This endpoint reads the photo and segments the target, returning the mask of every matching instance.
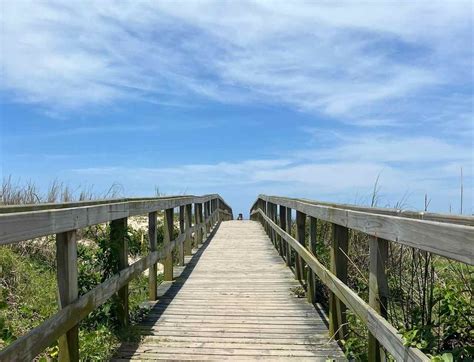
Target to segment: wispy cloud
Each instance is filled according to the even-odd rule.
[[[374,137],[369,140],[346,140],[326,152],[316,151],[303,151],[296,153],[285,159],[245,160],[238,162],[220,162],[212,164],[192,164],[172,167],[152,168],[97,167],[70,170],[71,174],[80,177],[95,178],[113,183],[119,180],[132,188],[148,180],[155,180],[162,190],[172,193],[184,189],[196,193],[217,190],[224,193],[229,192],[232,203],[243,208],[244,204],[238,195],[246,192],[256,196],[259,192],[282,194],[299,197],[347,202],[369,195],[375,181],[379,175],[386,206],[392,205],[407,194],[416,194],[421,200],[425,192],[432,196],[437,207],[447,210],[449,205],[442,205],[447,199],[456,202],[460,167],[469,165],[469,147],[454,146],[440,140],[418,137],[407,137],[396,142],[383,137]],[[472,170],[464,169],[466,184],[472,184]],[[472,200],[473,194],[467,189],[464,200]],[[413,208],[422,205],[414,200],[409,200]],[[424,165],[421,169],[420,162]]]
[[[276,102],[310,112],[321,112],[341,121],[366,126],[380,121],[381,106],[387,113],[388,102],[399,101],[398,108],[404,107],[404,99],[437,87],[457,83],[469,84],[472,76],[469,58],[472,54],[472,4],[468,1],[395,3],[391,2],[291,3],[264,1],[229,2],[203,1],[187,1],[185,5],[171,2],[61,2],[47,1],[5,2],[2,33],[4,84],[20,100],[47,108],[75,109],[96,104],[111,103],[124,99],[141,99],[153,102],[176,102],[186,94],[224,102]]]

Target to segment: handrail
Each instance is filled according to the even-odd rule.
[[[417,219],[431,221],[444,222],[465,225],[470,226],[474,226],[474,216],[458,215],[433,213],[424,211],[420,212],[408,210],[392,208],[369,207],[350,204],[331,203],[329,202],[318,201],[302,198],[293,198],[276,196],[260,195],[258,196],[264,198],[271,197],[280,199],[284,199],[325,206],[342,209],[366,212],[376,214],[396,216]]]
[[[7,244],[81,228],[132,216],[145,214],[155,211],[178,207],[188,204],[205,203],[218,198],[220,207],[231,212],[230,208],[219,195],[207,195],[205,196],[189,196],[141,199],[121,199],[92,202],[58,204],[57,206],[51,205],[17,206],[0,208],[0,245]],[[1,209],[8,210],[21,210],[2,213]],[[32,209],[24,211],[25,207]]]
[[[364,211],[331,207],[316,202],[310,203],[289,198],[272,196],[260,195],[259,200],[291,208],[313,217],[362,232],[370,235],[410,246],[422,250],[430,252],[455,260],[474,265],[474,227],[447,222],[430,221],[398,216],[386,215]],[[464,217],[465,221],[474,218]]]
[[[31,360],[59,338],[60,359],[75,361],[79,360],[78,343],[78,323],[92,311],[104,303],[114,294],[118,294],[120,307],[118,319],[122,325],[128,325],[128,283],[149,268],[149,295],[152,300],[156,300],[156,263],[161,260],[164,265],[164,280],[173,280],[173,267],[172,252],[176,247],[180,247],[179,264],[184,265],[184,254],[191,254],[192,246],[196,247],[219,226],[220,221],[233,219],[232,210],[219,195],[187,196],[154,198],[102,200],[95,202],[68,203],[56,205],[28,205],[26,210],[23,206],[7,207],[9,211],[3,213],[0,207],[0,245],[12,243],[56,233],[60,311],[0,351],[0,361]],[[80,297],[77,290],[77,253],[76,230],[88,226],[111,221],[111,241],[117,246],[119,253],[119,272]],[[128,251],[123,232],[128,216],[148,214],[149,218],[150,253],[128,267]],[[159,251],[156,244],[156,219],[158,210],[164,210],[164,242]],[[180,226],[180,234],[172,241],[174,225],[174,210],[179,206]],[[192,226],[192,207],[194,203],[195,222]]]
[[[98,205],[102,205],[114,203],[121,203],[133,201],[150,201],[174,199],[181,199],[185,197],[198,197],[202,198],[211,197],[218,197],[227,210],[231,210],[231,208],[218,194],[209,194],[201,196],[187,195],[171,196],[149,197],[123,198],[104,199],[88,200],[57,203],[19,204],[21,205],[4,205],[0,204],[0,214],[7,213],[18,212],[33,211],[48,210],[79,207]]]
[[[273,196],[260,195],[250,210],[251,218],[260,220],[273,243],[287,263],[291,264],[290,250],[296,251],[295,270],[296,278],[302,281],[304,277],[303,260],[310,269],[306,274],[307,297],[310,302],[314,302],[315,296],[314,274],[330,289],[329,315],[330,333],[337,339],[343,338],[346,322],[344,308],[349,307],[366,325],[369,331],[369,360],[376,360],[381,356],[380,344],[398,360],[419,361],[430,360],[418,349],[404,346],[402,338],[386,318],[387,283],[385,269],[389,241],[407,245],[473,265],[474,235],[474,227],[470,226],[474,218],[464,217],[452,220],[435,214],[430,215],[433,221],[422,220],[413,218],[414,214],[406,213],[396,217],[379,209],[371,213],[369,208],[345,207],[339,204],[331,204],[314,201]],[[347,275],[348,228],[370,235],[370,258],[369,303],[367,303],[346,285]],[[316,257],[316,222],[317,218],[333,224],[333,234],[331,252],[331,268],[326,268]],[[310,251],[306,247],[305,225],[307,216],[310,220]],[[296,210],[296,238],[290,235],[292,219],[291,214],[292,209]],[[276,212],[280,204],[280,213]]]

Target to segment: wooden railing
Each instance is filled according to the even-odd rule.
[[[49,235],[56,235],[57,257],[57,274],[60,311],[15,341],[0,352],[0,361],[30,361],[55,341],[59,340],[59,360],[79,361],[78,323],[116,293],[118,297],[118,321],[123,326],[128,325],[128,283],[149,268],[149,298],[155,301],[157,297],[157,261],[164,263],[164,281],[170,281],[173,277],[173,250],[178,247],[178,262],[183,266],[185,254],[190,256],[193,246],[198,246],[221,221],[233,219],[232,210],[219,195],[213,194],[199,197],[195,196],[119,199],[56,204],[49,204],[18,206],[6,206],[0,208],[0,246]],[[110,222],[110,232],[111,242],[118,251],[118,268],[119,272],[80,297],[78,293],[77,247],[76,238],[77,230],[90,226]],[[131,265],[128,265],[128,248],[125,234],[128,216],[148,215],[149,254]],[[164,245],[157,246],[157,212],[164,210]],[[173,241],[174,219],[174,208],[179,208],[180,233]],[[193,226],[193,203],[194,205],[194,222]]]
[[[401,336],[387,320],[387,305],[388,289],[385,269],[388,256],[388,242],[395,242],[468,264],[474,265],[474,218],[470,217],[408,212],[399,210],[370,208],[346,205],[323,203],[309,200],[272,196],[260,195],[252,207],[250,213],[252,219],[261,221],[268,235],[288,265],[292,264],[291,249],[297,254],[294,264],[295,277],[307,286],[307,297],[310,302],[315,302],[315,281],[316,275],[329,289],[329,334],[339,340],[346,334],[346,306],[367,326],[369,332],[368,351],[369,361],[378,361],[382,359],[383,354],[382,345],[397,361],[424,361],[430,359],[418,349],[405,346]],[[368,304],[347,285],[347,279],[349,228],[370,235],[369,298]],[[330,268],[326,268],[318,259],[316,249],[317,238],[316,234],[317,218],[333,224],[332,243],[330,253]],[[296,211],[296,231],[295,238],[291,237],[292,210]],[[306,221],[309,216],[309,243],[306,247]],[[310,270],[304,281],[304,262]]]

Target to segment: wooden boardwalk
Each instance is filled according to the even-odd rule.
[[[176,270],[180,276],[171,284],[161,286],[161,296],[140,328],[144,338],[141,344],[128,343],[121,345],[115,361],[132,360],[212,360],[237,359],[244,360],[257,359],[278,360],[282,359],[301,360],[345,360],[342,350],[335,342],[328,342],[328,331],[324,316],[303,298],[297,298],[292,291],[300,285],[286,266],[266,235],[260,223],[253,221],[228,221],[222,223],[211,241],[203,245],[191,258],[187,258],[187,267]]]

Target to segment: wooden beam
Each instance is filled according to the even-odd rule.
[[[307,277],[307,298],[309,303],[313,304],[317,302],[316,297],[316,275],[312,270],[308,270]],[[308,218],[310,222],[309,235],[309,251],[316,257],[317,233],[317,220],[313,217]]]
[[[423,220],[432,221],[470,226],[474,226],[474,217],[466,215],[444,214],[426,212],[424,211],[420,212],[407,210],[389,208],[367,207],[357,205],[347,204],[331,203],[299,198],[292,198],[276,196],[259,195],[257,200],[264,198],[276,198],[316,205],[349,210],[365,212],[375,214],[394,216]]]
[[[286,207],[280,205],[279,208],[279,226],[284,230],[286,230]],[[283,238],[280,238],[282,247],[282,251],[281,255],[284,259],[286,263],[287,261],[287,256],[288,246],[286,242]]]
[[[110,225],[110,233],[111,243],[114,245],[112,249],[117,251],[118,263],[118,271],[128,268],[128,242],[126,232],[127,234],[127,218],[120,218],[122,219],[113,220]],[[118,290],[117,295],[118,308],[117,313],[118,313],[117,318],[121,327],[126,327],[129,323],[129,314],[128,283]]]
[[[186,204],[185,217],[186,238],[185,243],[185,255],[192,255],[192,237],[191,233],[192,223],[192,204],[188,204],[187,206]]]
[[[260,198],[300,211],[310,216],[374,236],[399,243],[469,264],[474,266],[474,227],[443,222],[428,221],[388,215],[384,215],[307,203],[293,199],[279,197],[260,195]]]
[[[130,199],[133,201],[124,201],[116,202],[104,201],[81,207],[73,206],[68,208],[68,202],[61,208],[49,206],[45,209],[40,206],[33,206],[26,208],[12,208],[22,212],[0,212],[0,245],[3,245],[68,231],[108,222],[114,220],[137,215],[145,215],[151,212],[170,208],[174,208],[191,203],[200,203],[221,196],[215,195],[199,197],[195,196],[187,196],[145,199]],[[221,200],[222,205],[226,205],[223,200]]]
[[[180,234],[184,234],[186,233],[185,222],[185,205],[183,205],[179,207],[179,226]],[[184,241],[182,244],[178,245],[178,265],[180,266],[184,266]]]
[[[347,284],[347,259],[346,255],[348,254],[348,229],[339,225],[333,224],[332,244],[330,252],[331,254],[331,271],[342,283]],[[330,293],[329,298],[329,331],[331,338],[333,335],[336,340],[345,339],[347,334],[347,326],[346,307],[334,293]]]
[[[296,240],[305,248],[305,231],[306,215],[298,211],[296,213]],[[303,273],[304,268],[303,261],[300,255],[297,253],[296,259],[295,274],[295,278],[301,282],[304,278],[304,271]]]
[[[164,245],[165,247],[170,244],[173,238],[174,230],[174,209],[170,208],[165,210],[164,221]],[[163,281],[173,281],[173,254],[171,250],[167,255],[164,261],[164,270]]]
[[[149,244],[150,252],[153,252],[157,250],[157,212],[152,212],[148,214],[148,230]],[[149,271],[148,282],[149,280],[148,292],[149,300],[153,301],[157,299],[157,263],[150,266]]]
[[[292,212],[291,208],[286,207],[286,232],[291,235],[292,223]],[[292,250],[291,246],[287,243],[287,248],[286,252],[287,252],[286,258],[286,262],[287,266],[291,267],[292,265]]]
[[[387,318],[388,285],[385,270],[388,257],[388,240],[380,239],[371,236],[369,243],[370,256],[369,277],[369,305],[384,318]],[[385,353],[377,339],[373,334],[369,332],[368,355],[369,361],[385,361]]]
[[[59,308],[63,309],[68,305],[75,301],[78,297],[78,281],[77,258],[77,253],[76,230],[62,233],[56,235],[56,250],[57,276],[59,296]],[[79,339],[78,335],[79,329],[77,323],[63,335],[59,339],[59,361],[79,361]]]

